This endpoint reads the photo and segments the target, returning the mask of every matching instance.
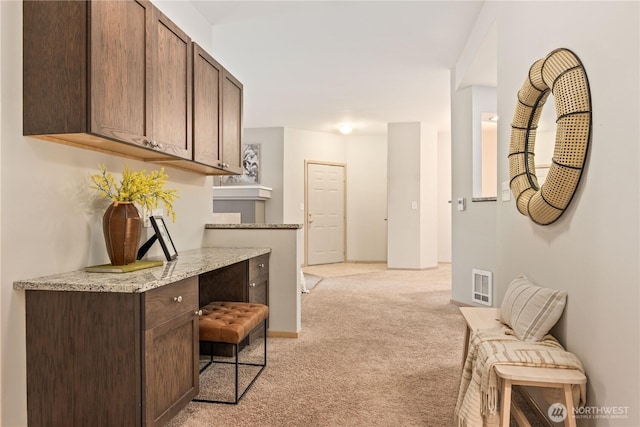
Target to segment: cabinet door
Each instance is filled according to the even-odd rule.
[[[242,173],[241,153],[242,143],[242,122],[243,100],[243,85],[227,71],[225,70],[223,75],[222,88],[222,104],[221,157],[224,169],[233,174],[238,174]]]
[[[182,409],[190,401],[199,393],[199,344],[198,317],[194,310],[185,313],[155,328],[145,331],[145,425],[163,425]]]
[[[28,426],[105,426],[109,425],[126,426],[140,425],[142,417],[140,395],[141,386],[140,319],[140,294],[101,292],[38,291],[26,291],[26,349]]]
[[[145,420],[144,425],[162,425],[177,413],[198,393],[199,385],[199,339],[198,322],[200,317],[196,314],[198,297],[198,279],[194,277],[145,292],[144,297],[144,393],[143,397]]]
[[[90,101],[90,132],[102,136],[143,146],[150,133],[150,117],[146,114],[150,109],[151,83],[149,71],[150,47],[149,41],[153,9],[152,5],[146,1],[90,1],[90,44],[89,67]]]
[[[192,51],[190,37],[158,10],[154,8],[155,18],[153,24],[153,84],[153,114],[152,119],[153,133],[151,147],[187,159],[192,159],[191,110]]]
[[[221,167],[219,144],[220,138],[220,116],[221,86],[223,70],[219,63],[194,42],[193,47],[194,68],[193,87],[193,144],[194,160],[201,163],[215,167]]]

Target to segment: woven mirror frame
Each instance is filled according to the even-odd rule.
[[[573,52],[567,49],[561,48],[553,51],[544,58],[538,60],[531,66],[527,78],[518,93],[518,100],[513,117],[509,152],[510,188],[515,198],[518,211],[540,225],[547,225],[553,223],[565,212],[575,193],[584,169],[592,132],[592,108],[589,84],[583,64]],[[554,95],[557,120],[554,152],[550,169],[544,184],[539,186],[535,167],[534,152],[537,126],[545,103],[550,93]]]

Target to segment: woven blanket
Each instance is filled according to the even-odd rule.
[[[493,367],[498,364],[576,369],[584,372],[581,362],[573,353],[567,352],[555,338],[550,335],[545,336],[540,342],[524,342],[519,340],[510,328],[505,327],[497,329],[479,330],[472,333],[469,345],[469,349],[462,375],[458,398],[455,411],[455,417],[458,427],[474,427],[498,425],[499,418],[498,387],[498,378]],[[581,385],[578,405],[584,405],[586,401],[586,385]]]

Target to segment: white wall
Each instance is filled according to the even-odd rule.
[[[2,105],[3,95],[2,97],[3,89],[2,56],[1,54],[3,41],[6,39],[0,30],[0,144],[2,140]],[[2,298],[3,293],[0,289],[0,336],[3,336],[4,326],[4,320]],[[2,381],[3,377],[2,373],[3,359],[4,347],[0,344],[0,395],[2,388]],[[2,202],[1,191],[0,194],[0,243],[2,238],[2,207],[1,209]],[[1,243],[0,246],[0,279],[2,276],[2,256]],[[2,420],[2,403],[0,400],[0,420]],[[2,23],[2,11],[3,9],[0,4],[0,23]],[[2,177],[0,173],[0,190],[2,187]],[[0,150],[0,165],[1,163],[1,158],[2,150]],[[0,288],[2,286],[0,281]]]
[[[437,179],[438,185],[438,262],[443,263],[451,263],[452,247],[451,241],[452,239],[451,222],[451,134],[446,132],[438,132],[438,175]]]
[[[472,202],[473,190],[473,148],[474,140],[480,141],[481,135],[481,113],[487,111],[497,111],[495,89],[484,87],[469,87],[452,92],[452,254],[452,300],[471,303],[471,281],[473,268],[495,272],[497,267],[496,258],[496,201]],[[463,211],[457,210],[457,198],[465,198],[467,208]]]
[[[414,122],[410,123],[388,123],[387,170],[388,202],[388,236],[387,261],[389,268],[403,268],[418,269],[435,267],[438,261],[437,252],[438,248],[437,205],[438,147],[437,132],[435,127],[423,123]]]
[[[347,261],[370,261],[379,262],[386,261],[387,255],[387,179],[387,135],[367,136],[361,136],[351,135],[346,138],[348,163],[347,174],[347,243]]]
[[[261,185],[273,188],[272,198],[265,203],[266,222],[279,223],[304,223],[304,212],[300,210],[300,204],[304,202],[304,161],[318,161],[347,164],[347,261],[387,261],[387,150],[387,135],[356,135],[342,136],[337,134],[278,127],[270,128],[248,128],[244,130],[245,143],[261,144]],[[429,174],[437,170],[437,177],[428,180],[432,184],[437,182],[437,220],[437,249],[439,262],[451,262],[451,218],[449,201],[451,192],[450,161],[450,134],[437,134],[437,155],[437,167],[431,167]],[[400,163],[407,162],[414,154],[401,153]]]
[[[272,197],[265,205],[267,223],[304,223],[304,212],[300,210],[300,204],[304,202],[304,161],[318,161],[345,164],[347,173],[347,260],[356,261],[386,261],[386,135],[370,136],[343,136],[329,133],[277,127],[275,128],[249,128],[244,130],[245,143],[261,143],[261,185],[273,188]]]
[[[491,219],[496,225],[496,296],[499,304],[510,281],[519,273],[524,273],[537,284],[568,291],[568,306],[554,333],[567,348],[582,359],[588,378],[588,407],[629,407],[625,419],[600,418],[580,420],[582,426],[640,426],[640,339],[639,328],[640,282],[640,206],[639,93],[640,11],[638,2],[553,2],[553,13],[543,13],[540,2],[502,2],[494,8],[498,26],[498,115],[503,118],[512,116],[517,94],[532,63],[556,48],[565,47],[574,51],[584,63],[590,84],[593,106],[593,137],[586,169],[578,190],[567,212],[554,225],[538,226],[518,213],[513,202],[497,202],[496,215]],[[510,132],[509,120],[501,120],[498,127],[499,181],[509,180],[507,156]],[[478,229],[457,227],[454,211],[454,273],[459,259],[464,263],[477,254],[475,247],[460,248],[455,236],[465,231],[471,240],[480,234]],[[453,148],[454,178],[465,175],[466,155]],[[454,280],[453,296],[467,293],[467,281]],[[464,103],[456,102],[454,106],[456,121],[467,114]],[[544,14],[544,31],[540,31],[540,20],[530,18]],[[454,136],[453,145],[461,141]]]
[[[284,184],[283,180],[284,172],[284,128],[280,127],[272,128],[250,128],[244,129],[243,140],[244,144],[261,144],[260,159],[260,185],[273,189],[271,199],[265,201],[265,222],[275,224],[284,223],[283,198],[284,200]]]
[[[104,163],[111,172],[119,173],[127,163],[132,169],[156,170],[156,166],[22,136],[22,2],[1,1],[0,50],[2,73],[0,83],[0,103],[13,108],[2,108],[0,119],[0,167],[1,173],[0,202],[2,206],[0,245],[0,271],[1,379],[2,412],[0,426],[26,426],[26,376],[24,291],[14,291],[12,285],[15,280],[79,269],[87,265],[108,262],[101,230],[101,219],[105,206],[92,200],[98,195],[89,188],[89,174],[97,172],[97,163]],[[177,188],[180,198],[176,201],[177,223],[167,222],[178,252],[200,247],[203,239],[205,223],[211,222],[211,191],[212,179],[172,169],[165,169],[169,175],[168,188]],[[183,4],[166,4],[164,11],[169,16],[192,16],[178,23],[187,33],[201,34],[202,18],[190,14]]]

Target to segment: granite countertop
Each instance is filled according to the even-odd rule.
[[[299,229],[303,228],[303,224],[276,224],[254,223],[241,223],[237,224],[206,224],[204,229]]]
[[[138,293],[143,292],[233,264],[271,252],[271,248],[202,248],[179,253],[178,259],[160,266],[127,273],[98,273],[81,270],[13,282],[14,289],[23,290],[39,290],[103,292]]]

